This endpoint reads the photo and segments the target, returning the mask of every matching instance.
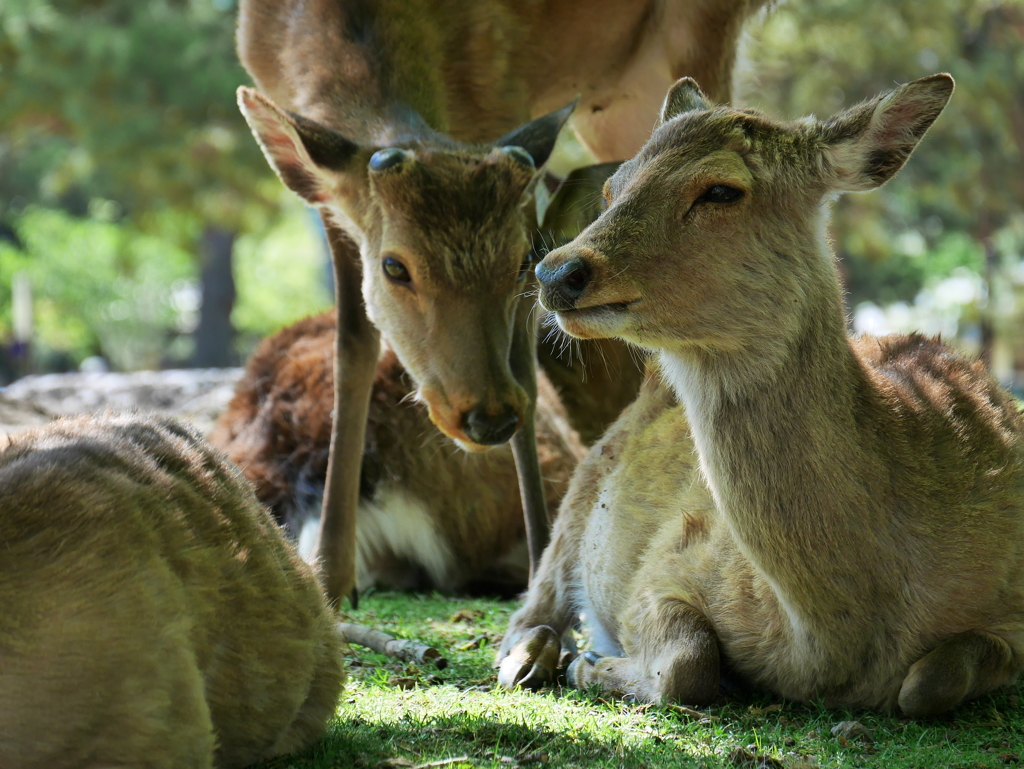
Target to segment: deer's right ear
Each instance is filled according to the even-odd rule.
[[[540,168],[548,161],[561,130],[572,114],[579,100],[578,98],[559,110],[549,113],[519,127],[495,142],[496,147],[515,147],[523,149],[530,155],[535,168]]]
[[[659,118],[659,126],[679,115],[690,111],[711,109],[714,105],[703,93],[694,79],[689,77],[685,77],[678,80],[669,90],[664,101]]]
[[[237,92],[239,106],[266,158],[286,186],[312,205],[326,204],[337,190],[338,174],[359,167],[360,147],[337,133],[301,116],[283,111],[256,90],[242,86]]]

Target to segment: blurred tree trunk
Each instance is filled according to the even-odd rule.
[[[232,270],[232,256],[235,232],[211,225],[204,230],[201,239],[201,286],[202,300],[198,327],[194,333],[195,349],[191,365],[201,368],[230,366],[236,363],[233,345],[234,332],[230,318],[236,294]]]

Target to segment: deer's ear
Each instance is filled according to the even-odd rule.
[[[573,112],[578,102],[578,98],[559,110],[547,114],[522,125],[496,141],[494,145],[498,147],[507,147],[514,146],[522,148],[532,157],[535,167],[539,169],[547,162],[554,148],[555,143],[562,128]]]
[[[903,166],[913,150],[948,102],[953,91],[954,81],[949,74],[937,74],[905,84],[888,93],[854,106],[816,127],[822,143],[829,183],[836,189],[846,191],[864,191],[879,187],[895,175]]]
[[[711,109],[714,105],[703,93],[694,78],[684,77],[677,81],[669,90],[664,101],[659,118],[659,126],[679,115],[690,111]]]
[[[360,148],[354,143],[337,133],[301,116],[281,110],[266,97],[251,88],[240,87],[237,92],[239,106],[265,156],[286,186],[312,205],[327,203],[337,186],[338,175],[359,166]]]

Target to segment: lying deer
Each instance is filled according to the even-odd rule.
[[[824,121],[776,122],[755,111],[715,107],[688,78],[671,88],[652,140],[608,181],[609,209],[571,244],[549,254],[537,268],[542,300],[566,332],[582,338],[616,336],[654,352],[661,370],[577,470],[526,603],[513,617],[502,648],[500,679],[505,685],[538,684],[550,676],[563,634],[582,610],[595,650],[577,658],[568,671],[571,685],[626,693],[644,701],[706,703],[717,695],[722,665],[778,695],[840,707],[896,708],[914,717],[936,714],[1012,680],[1024,666],[1024,425],[1012,401],[977,363],[966,362],[936,340],[918,336],[848,337],[837,271],[826,237],[827,203],[840,192],[875,189],[896,174],[950,97],[954,81],[946,74],[912,82]]]
[[[532,425],[536,398],[533,302],[520,299],[531,287],[532,190],[572,107],[563,106],[581,95],[573,127],[598,160],[619,160],[632,154],[648,136],[665,88],[682,73],[702,76],[719,98],[726,98],[741,22],[764,0],[600,0],[585,5],[569,0],[535,4],[501,0],[459,0],[447,3],[388,3],[378,0],[246,0],[240,4],[238,43],[240,58],[264,94],[240,88],[239,104],[270,163],[291,189],[320,210],[333,250],[338,304],[334,422],[319,549],[328,593],[335,601],[348,594],[355,580],[354,532],[368,404],[382,333],[413,380],[437,427],[465,448],[478,451],[512,439],[526,515],[531,564],[537,559],[549,534]]]
[[[78,769],[82,767],[240,767],[305,747],[324,734],[344,681],[340,636],[315,576],[285,540],[244,479],[192,431],[171,420],[130,416],[68,418],[10,438],[0,457],[0,766],[22,769]]]
[[[403,588],[456,590],[472,587],[509,594],[522,590],[527,585],[528,567],[523,518],[513,457],[507,446],[487,453],[462,453],[431,426],[424,407],[407,396],[415,389],[395,355],[386,345],[375,372],[361,472],[357,533],[357,579],[360,590],[374,584]],[[257,495],[300,542],[303,553],[312,548],[304,534],[315,530],[326,473],[331,424],[332,364],[336,321],[332,312],[303,320],[264,341],[252,357],[229,405],[209,437],[254,482]],[[537,429],[540,463],[547,501],[555,508],[564,494],[571,472],[584,452],[544,374],[538,380]]]

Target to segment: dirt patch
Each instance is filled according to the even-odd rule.
[[[232,397],[235,386],[242,373],[241,368],[152,371],[121,373],[85,373],[55,374],[25,377],[0,390],[0,435],[17,432],[28,427],[40,425],[60,416],[111,411],[119,412],[136,410],[175,416],[192,423],[205,434]]]

